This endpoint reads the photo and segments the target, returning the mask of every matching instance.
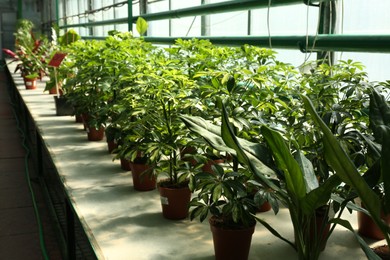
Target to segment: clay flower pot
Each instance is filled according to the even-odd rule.
[[[37,78],[30,78],[24,77],[24,81],[26,89],[36,89],[37,87]]]
[[[104,137],[105,128],[102,126],[99,127],[101,128],[89,127],[89,125],[86,129],[89,142],[90,141],[101,141]]]
[[[131,165],[130,167],[131,161],[124,158],[120,158],[120,161],[121,169],[127,171],[131,171]]]
[[[228,229],[230,228],[218,225],[218,217],[212,216],[209,220],[211,232],[213,237],[215,257],[216,260],[237,259],[244,260],[248,259],[251,244],[252,236],[255,230],[255,225],[248,227],[244,227],[240,229],[234,228]]]
[[[164,217],[168,219],[177,220],[186,218],[188,215],[188,205],[190,201],[191,197],[191,192],[188,185],[183,186],[179,187],[166,187],[160,183],[158,188],[159,190],[162,208],[162,212]]]
[[[371,217],[362,212],[358,211],[357,213],[358,225],[358,233],[368,238],[370,238],[376,240],[380,240],[384,239],[384,235],[378,227],[374,222]],[[381,217],[384,221],[386,223],[390,226],[390,215],[385,215],[382,211],[381,216]],[[364,208],[363,204],[362,207]]]
[[[130,165],[132,176],[134,189],[140,191],[147,191],[154,190],[156,187],[156,177],[152,172],[153,170],[151,166],[147,164],[139,163],[135,163],[131,162]]]

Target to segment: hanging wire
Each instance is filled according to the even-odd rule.
[[[309,20],[309,10],[307,10],[307,15],[306,19],[307,27],[306,36],[305,55],[305,59],[303,62],[299,67],[303,66],[308,60],[312,54],[318,37],[318,33],[320,25],[320,17],[321,5],[319,8],[319,15],[317,21],[316,33],[314,38],[313,41],[311,48],[309,48],[309,40],[308,42],[309,36],[308,28]],[[309,55],[307,55],[308,50],[310,50],[309,53]],[[322,4],[321,2],[320,5]],[[308,7],[309,9],[309,6]]]
[[[186,34],[186,38],[191,30],[196,18],[198,17],[196,16],[195,15],[190,26]]]
[[[272,49],[272,41],[271,37],[270,22],[270,15],[271,1],[273,0],[269,0],[268,4],[267,15],[267,28],[268,32],[269,44],[269,48]]]
[[[343,34],[344,32],[344,10],[345,12],[344,5],[344,0],[342,0],[341,3],[341,24],[340,33]],[[343,52],[340,52],[340,55],[339,60],[341,60],[343,55]]]

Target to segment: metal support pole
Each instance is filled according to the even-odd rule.
[[[59,26],[59,0],[55,0],[55,15],[56,25]]]
[[[128,27],[128,31],[132,31],[133,19],[132,1],[133,0],[128,0],[128,15],[127,19]]]
[[[336,11],[336,6],[335,2],[325,2],[320,4],[319,15],[320,22],[319,23],[318,33],[319,35],[326,34],[334,34],[336,21],[337,12]],[[317,53],[317,59],[321,60],[325,59],[329,62],[327,63],[333,64],[334,58],[334,52],[330,51],[323,51]]]
[[[207,15],[202,15],[201,18],[201,36],[206,36],[210,35],[210,17]],[[210,2],[210,0],[202,0],[201,3],[202,5],[209,4]]]

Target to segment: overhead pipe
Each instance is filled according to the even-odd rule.
[[[324,34],[323,35],[309,36],[304,35],[300,36],[272,36],[272,47],[280,49],[298,49],[304,52],[334,51],[347,52],[367,52],[390,53],[390,35],[346,35]],[[235,46],[240,46],[246,44],[263,47],[269,47],[269,36],[250,36],[228,37],[205,37],[195,37],[198,39],[205,39],[210,41],[215,44]],[[164,44],[174,44],[177,38],[173,37],[144,37],[145,40],[153,43]],[[181,39],[191,39],[194,37],[183,37]]]
[[[220,13],[238,11],[256,9],[271,7],[284,6],[298,4],[316,5],[313,3],[336,1],[334,0],[271,0],[273,1],[265,0],[232,0],[230,1],[202,5],[174,10],[155,13],[151,13],[134,16],[132,18],[132,23],[135,23],[139,16],[141,16],[147,21],[154,21],[159,20],[180,18],[184,17],[202,15],[216,14]],[[128,18],[122,18],[118,19],[114,19],[103,21],[66,25],[60,27],[62,28],[71,27],[79,27],[98,26],[114,24],[123,24],[128,22]]]
[[[341,52],[367,52],[390,53],[390,35],[346,35],[324,34],[325,35],[309,36],[304,35],[300,36],[272,36],[272,47],[278,49],[287,49],[300,50],[304,52],[340,51]],[[208,40],[217,45],[240,46],[246,44],[268,48],[269,46],[269,36],[251,36],[229,37],[211,37],[204,36],[195,38],[200,39]],[[142,37],[147,41],[158,44],[174,44],[178,38],[174,37]],[[87,36],[82,39],[90,39],[103,40],[107,37],[91,36]],[[195,37],[180,37],[180,39],[189,40]]]

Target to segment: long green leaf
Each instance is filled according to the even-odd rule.
[[[323,133],[323,138],[325,153],[325,157],[329,164],[335,171],[342,181],[354,188],[370,213],[376,224],[384,231],[386,228],[380,218],[381,205],[378,196],[373,192],[359,173],[349,157],[343,149],[338,141],[327,126],[322,120],[316,112],[312,103],[306,96],[302,96],[306,110],[311,114],[312,118],[317,126],[320,127]]]
[[[373,260],[381,260],[381,258],[376,254],[373,251],[367,244],[364,239],[359,236],[351,225],[347,220],[339,219],[333,219],[329,222],[338,224],[353,232],[360,246],[366,255],[368,259]]]
[[[290,245],[295,249],[296,249],[296,245],[287,239],[282,236],[270,225],[265,221],[260,218],[256,217],[257,221],[260,223],[272,233],[270,234],[272,234],[283,241],[284,241]]]
[[[284,173],[288,191],[291,197],[296,200],[297,204],[306,194],[306,190],[305,183],[301,169],[296,160],[295,160],[281,135],[277,132],[265,126],[261,126],[261,131],[267,143],[272,151],[278,166]]]

